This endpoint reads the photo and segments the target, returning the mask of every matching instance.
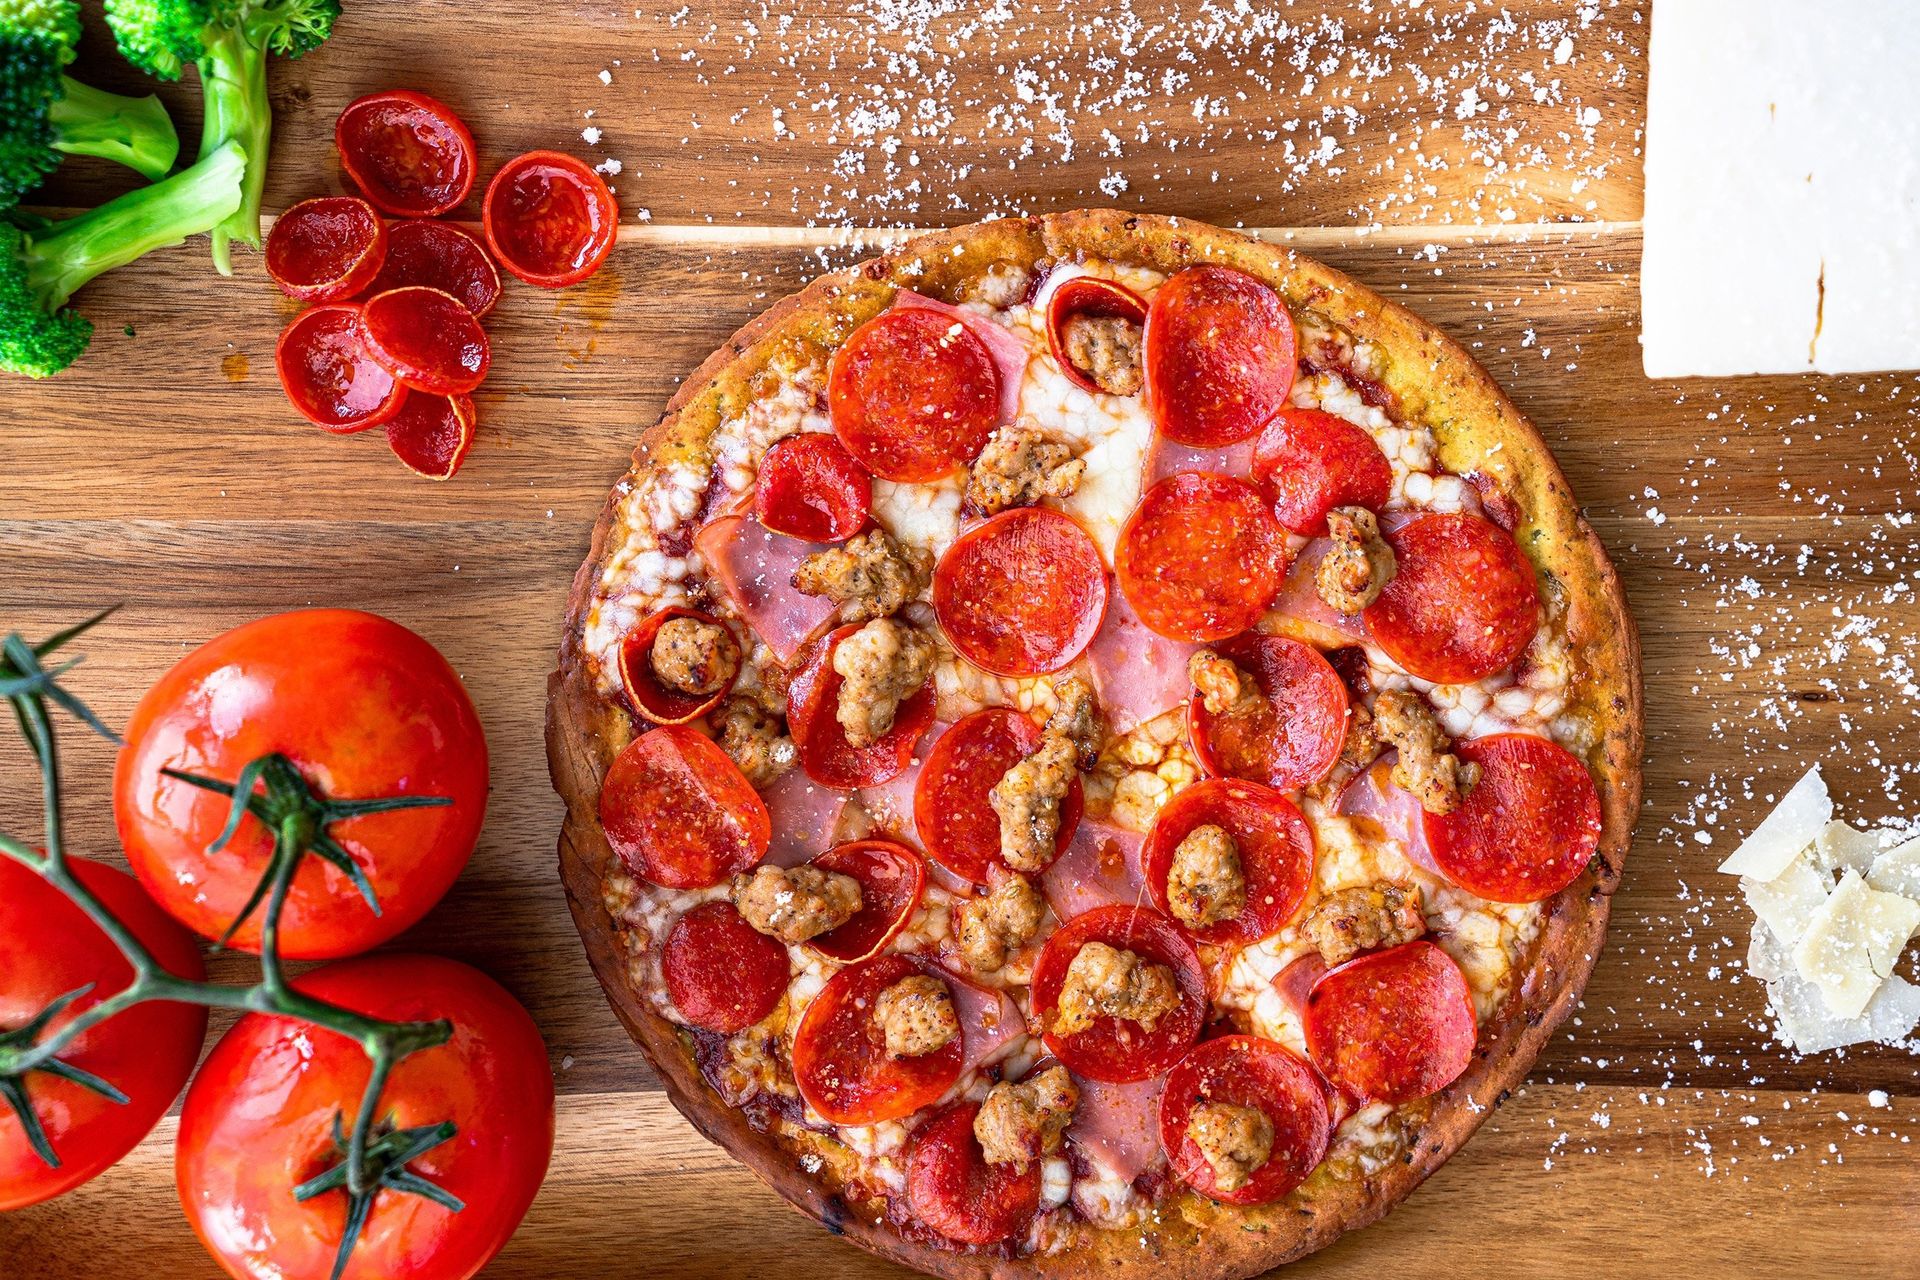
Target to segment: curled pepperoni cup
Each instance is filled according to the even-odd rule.
[[[1130,606],[1149,629],[1170,639],[1205,643],[1233,636],[1252,627],[1278,592],[1286,572],[1285,536],[1258,491],[1243,481],[1209,473],[1183,472],[1156,483],[1144,496],[1121,531],[1115,554],[1116,576]]]
[[[761,525],[774,532],[813,543],[842,542],[859,532],[869,520],[872,491],[871,478],[836,436],[823,433],[802,433],[782,438],[768,449],[761,462],[755,492],[755,514]]]
[[[939,1100],[961,1075],[964,1049],[961,1036],[927,1054],[897,1057],[889,1053],[874,1014],[882,992],[903,979],[929,972],[906,957],[894,953],[849,966],[833,976],[808,1005],[794,1034],[791,1063],[796,1084],[808,1105],[830,1124],[869,1125],[899,1119]]]
[[[1432,942],[1416,941],[1358,957],[1325,972],[1309,991],[1304,1022],[1309,1057],[1329,1082],[1366,1101],[1400,1104],[1434,1094],[1462,1075],[1471,1060],[1478,1030],[1468,983],[1456,962]]]
[[[1108,581],[1100,551],[1089,535],[1070,517],[1046,508],[1017,508],[991,518],[957,538],[936,566],[931,599],[941,627],[956,651],[976,665],[1002,676],[1025,677],[1056,672],[1075,660],[1095,638],[1106,612]]]
[[[877,955],[905,926],[922,900],[926,868],[924,858],[896,842],[882,839],[866,839],[839,845],[815,857],[811,864],[824,871],[846,875],[858,882],[861,892],[861,909],[842,925],[810,940],[809,946],[829,958],[850,964]]]
[[[862,748],[851,745],[836,714],[843,677],[833,668],[833,653],[842,642],[861,628],[851,624],[832,631],[807,655],[789,687],[788,725],[802,765],[808,776],[821,785],[841,790],[879,785],[901,774],[910,763],[915,748],[935,717],[935,696],[932,676],[921,689],[900,703],[892,727],[876,741]]]
[[[435,289],[412,285],[379,294],[365,302],[360,322],[369,354],[396,379],[411,389],[444,396],[471,394],[483,380],[490,362],[489,342],[477,319],[455,297]]]
[[[495,307],[503,291],[498,271],[480,239],[452,224],[423,219],[398,221],[387,228],[386,258],[369,289],[374,293],[410,286],[426,286],[452,295],[479,319]]]
[[[1550,740],[1529,734],[1497,734],[1456,744],[1455,754],[1481,767],[1481,777],[1458,808],[1446,815],[1421,813],[1428,852],[1436,869],[1459,887],[1496,902],[1525,903],[1548,898],[1576,880],[1596,851],[1602,831],[1601,804],[1592,777],[1578,757]]]
[[[1039,1020],[1047,1048],[1075,1074],[1110,1083],[1129,1083],[1160,1074],[1179,1060],[1198,1037],[1208,1005],[1204,972],[1192,946],[1174,923],[1157,912],[1141,907],[1113,905],[1090,910],[1065,924],[1048,938],[1034,967],[1031,994],[1032,1015]],[[1181,1003],[1157,1020],[1151,1031],[1138,1022],[1101,1014],[1088,1029],[1068,1035],[1057,1035],[1052,1028],[1068,969],[1084,945],[1095,941],[1138,954],[1144,961],[1173,968]]]
[[[790,965],[785,946],[754,929],[729,902],[713,901],[697,905],[674,921],[661,953],[662,972],[671,1000],[690,1025],[723,1034],[734,1034],[767,1018],[778,1005],[788,984]]]
[[[1253,277],[1225,267],[1200,266],[1180,271],[1157,290],[1145,324],[1143,361],[1147,402],[1161,434],[1177,444],[1216,449],[1249,438],[1285,406],[1295,376],[1296,336],[1292,319],[1276,291]]]
[[[1046,319],[1048,345],[1051,355],[1063,374],[1079,388],[1098,395],[1105,390],[1068,356],[1065,329],[1069,321],[1079,316],[1121,319],[1136,325],[1144,325],[1149,305],[1138,294],[1117,282],[1093,276],[1077,276],[1058,285],[1049,297]]]
[[[834,432],[858,461],[874,475],[901,483],[940,479],[976,457],[997,423],[1000,400],[999,374],[985,345],[962,324],[935,310],[896,307],[861,325],[833,355],[829,378],[829,405]]]
[[[1398,562],[1396,574],[1363,616],[1370,636],[1392,660],[1416,677],[1442,684],[1462,684],[1481,680],[1506,668],[1525,651],[1539,627],[1540,613],[1534,570],[1509,534],[1483,518],[1465,512],[1424,515],[1384,535]]]
[[[1170,1072],[1159,1105],[1160,1138],[1175,1173],[1195,1191],[1217,1201],[1239,1205],[1262,1205],[1283,1197],[1304,1182],[1325,1156],[1332,1138],[1333,1120],[1326,1089],[1308,1063],[1273,1041],[1250,1035],[1226,1035],[1200,1043]],[[1251,1108],[1263,1114],[1273,1127],[1271,1153],[1242,1185],[1230,1191],[1219,1186],[1219,1175],[1189,1134],[1194,1110],[1206,1102]]]
[[[1199,692],[1188,703],[1188,724],[1192,748],[1203,771],[1210,776],[1230,776],[1258,782],[1283,792],[1303,789],[1327,776],[1339,760],[1346,732],[1349,709],[1349,690],[1330,664],[1316,649],[1290,638],[1247,634],[1220,644],[1218,650],[1256,680],[1264,699],[1219,715],[1208,711]]]
[[[367,95],[353,102],[341,113],[336,125],[336,144],[344,170],[372,204],[388,214],[406,217],[430,217],[446,213],[460,204],[472,188],[476,171],[474,138],[451,108],[426,95],[405,89]]]
[[[942,734],[927,753],[914,791],[914,822],[929,855],[948,871],[975,884],[987,885],[991,868],[1002,865],[999,819],[989,795],[1007,771],[1041,746],[1043,732],[1027,715],[1008,708],[989,708],[966,717]],[[1069,845],[1082,814],[1083,788],[1076,772],[1062,801],[1056,855]]]
[[[399,413],[408,393],[367,351],[361,325],[361,308],[353,304],[327,304],[307,310],[286,327],[276,345],[275,359],[278,378],[292,406],[314,424],[334,434],[350,434],[383,424]]]
[[[1243,904],[1235,915],[1196,928],[1179,919],[1172,922],[1196,941],[1219,945],[1247,945],[1280,931],[1299,911],[1313,882],[1316,848],[1311,826],[1291,801],[1267,787],[1235,779],[1210,779],[1187,787],[1161,808],[1141,853],[1145,880],[1157,908],[1170,912],[1169,880],[1180,844],[1199,827],[1210,825],[1222,828],[1235,844],[1245,885]]]
[[[496,259],[518,278],[539,287],[560,288],[576,284],[597,272],[612,249],[618,229],[618,208],[602,177],[578,158],[554,151],[531,151],[508,162],[490,183],[483,202],[483,233]]]
[[[972,1129],[980,1104],[962,1099],[941,1110],[915,1132],[907,1156],[907,1199],[914,1219],[962,1246],[989,1246],[1023,1234],[1040,1206],[1041,1163],[1034,1161],[1018,1169],[1009,1164],[989,1164]]]
[[[620,677],[629,706],[642,717],[657,724],[685,724],[707,713],[729,693],[739,672],[737,662],[720,687],[708,694],[691,694],[664,684],[654,669],[652,650],[662,628],[676,619],[687,619],[712,626],[727,626],[709,614],[683,607],[668,605],[642,620],[623,640],[619,656]]]
[[[1321,410],[1285,408],[1264,428],[1254,448],[1252,470],[1270,496],[1275,516],[1288,531],[1305,536],[1327,535],[1327,512],[1338,506],[1359,506],[1377,511],[1389,498],[1392,479],[1391,465],[1369,431]]]
[[[771,819],[765,804],[734,762],[708,738],[686,726],[664,726],[635,738],[617,757],[605,776],[599,799],[599,816],[610,846],[632,873],[663,888],[703,889],[752,868],[764,857],[771,840]]]
[[[410,393],[397,414],[386,423],[386,435],[391,450],[405,467],[426,478],[444,482],[457,473],[472,444],[477,423],[477,410],[470,396],[435,396],[422,393]]]
[[[381,269],[389,246],[388,233],[377,211],[366,201],[352,196],[314,198],[294,205],[276,220],[265,241],[265,266],[271,278],[287,296],[307,302],[332,302],[354,297],[366,289]]]

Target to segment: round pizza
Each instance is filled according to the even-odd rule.
[[[1519,1079],[1578,997],[1599,949],[1638,802],[1641,711],[1636,634],[1613,571],[1540,438],[1469,356],[1414,315],[1291,250],[1188,221],[1092,210],[940,231],[809,286],[752,321],[686,381],[612,493],[574,584],[548,718],[550,765],[567,809],[560,859],[574,914],[601,984],[681,1111],[798,1207],[869,1250],[941,1276],[1252,1275],[1376,1219],[1447,1158]]]

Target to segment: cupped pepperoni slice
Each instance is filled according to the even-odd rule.
[[[1219,945],[1248,945],[1279,931],[1296,916],[1313,882],[1316,848],[1311,826],[1294,803],[1267,787],[1237,779],[1209,779],[1183,789],[1159,811],[1142,852],[1145,879],[1156,906],[1170,912],[1168,880],[1179,845],[1197,828],[1211,824],[1224,830],[1237,847],[1245,888],[1244,904],[1234,916],[1194,929],[1177,919],[1173,922],[1198,942]]]
[[[949,1105],[916,1130],[907,1155],[907,1199],[914,1218],[947,1238],[965,1246],[988,1246],[1024,1233],[1039,1207],[1041,1168],[1037,1160],[1022,1167],[988,1163],[972,1129],[980,1104],[963,1099]]]
[[[1327,1091],[1311,1066],[1279,1044],[1255,1035],[1226,1035],[1199,1043],[1171,1072],[1158,1109],[1161,1139],[1175,1173],[1197,1192],[1217,1201],[1239,1205],[1265,1204],[1281,1198],[1300,1185],[1324,1159],[1332,1139],[1333,1121]],[[1273,1126],[1273,1140],[1269,1156],[1242,1185],[1228,1192],[1219,1185],[1218,1174],[1189,1134],[1194,1110],[1203,1103],[1229,1104],[1259,1110]]]
[[[1164,283],[1154,296],[1145,324],[1143,360],[1147,401],[1161,434],[1178,444],[1214,449],[1252,437],[1285,405],[1296,374],[1296,333],[1288,310],[1274,289],[1249,275],[1225,267],[1202,266],[1185,269]]]
[[[669,931],[660,956],[664,980],[673,1003],[690,1025],[725,1034],[734,1034],[765,1019],[777,1007],[788,985],[790,969],[787,949],[772,938],[755,930],[731,904],[722,900],[699,904],[678,918]]]
[[[1076,276],[1055,287],[1048,299],[1046,322],[1049,351],[1062,373],[1077,386],[1090,393],[1101,394],[1105,390],[1074,362],[1068,354],[1065,333],[1067,322],[1078,316],[1122,319],[1133,325],[1144,325],[1148,310],[1147,302],[1132,290],[1117,282],[1094,276]]]
[[[1551,740],[1528,734],[1498,734],[1457,743],[1454,750],[1462,759],[1481,766],[1481,777],[1454,812],[1443,815],[1421,812],[1429,855],[1439,872],[1467,891],[1494,901],[1516,903],[1540,901],[1569,886],[1587,866],[1597,848],[1602,830],[1601,806],[1595,782],[1580,759]]]
[[[793,1036],[792,1061],[793,1076],[804,1100],[827,1122],[840,1125],[871,1125],[902,1118],[937,1101],[956,1082],[963,1068],[963,1038],[958,1036],[928,1054],[896,1057],[889,1053],[874,1013],[882,992],[903,979],[925,972],[938,977],[938,970],[926,969],[905,956],[890,953],[850,966],[833,975],[807,1007]]]
[[[1202,770],[1210,776],[1230,776],[1259,782],[1282,792],[1309,787],[1329,774],[1340,758],[1348,723],[1349,697],[1346,685],[1320,652],[1292,638],[1247,634],[1215,646],[1256,681],[1265,699],[1220,715],[1209,712],[1197,692],[1189,702],[1188,721],[1191,744]]]
[[[1357,505],[1374,511],[1386,503],[1391,490],[1392,473],[1389,461],[1369,431],[1321,410],[1286,408],[1263,429],[1253,453],[1253,471],[1270,496],[1275,517],[1293,534],[1319,537],[1328,533],[1327,513],[1335,507]]]
[[[1134,1082],[1161,1073],[1178,1061],[1198,1038],[1208,1006],[1205,973],[1191,944],[1171,919],[1144,907],[1115,905],[1094,909],[1069,921],[1050,936],[1034,966],[1031,993],[1032,1014],[1040,1021],[1046,1046],[1075,1074],[1112,1083]],[[1177,1007],[1158,1019],[1150,1031],[1139,1022],[1099,1014],[1088,1029],[1068,1035],[1056,1034],[1053,1025],[1067,971],[1084,944],[1096,941],[1138,954],[1146,961],[1173,968],[1181,998]]]
[[[424,393],[410,393],[398,413],[386,423],[387,442],[397,459],[416,474],[438,481],[448,480],[457,473],[471,447],[477,424],[477,409],[470,396],[435,396]]]
[[[919,854],[891,840],[869,839],[843,843],[813,858],[812,865],[828,872],[847,875],[860,884],[862,908],[845,923],[810,940],[808,946],[832,959],[849,963],[875,956],[903,929],[922,900],[926,874],[925,861]]]
[[[474,141],[468,129],[451,108],[426,95],[405,89],[369,94],[348,105],[336,122],[336,144],[344,170],[372,203],[386,213],[407,217],[433,217],[459,206],[471,189],[476,171]]]
[[[942,734],[927,753],[914,792],[914,822],[929,855],[948,871],[975,884],[988,884],[991,868],[1002,865],[999,817],[992,807],[989,795],[1008,770],[1041,746],[1043,731],[1026,714],[1007,708],[989,708],[966,717]],[[1062,801],[1056,855],[1070,844],[1083,810],[1081,779],[1075,774]]]
[[[943,631],[958,653],[976,665],[1002,676],[1025,677],[1056,672],[1075,660],[1091,643],[1104,618],[1108,599],[1107,575],[1100,551],[1090,536],[1070,517],[1047,508],[1019,508],[999,514],[961,535],[940,559],[933,579],[932,602]]]
[[[990,353],[966,326],[935,311],[917,308],[894,308],[861,325],[833,355],[829,378],[829,405],[834,431],[857,460],[873,474],[892,481],[921,482],[942,478],[978,455],[998,421],[1000,398],[999,376]]]
[[[372,204],[356,197],[338,196],[311,199],[292,206],[276,220],[265,241],[265,264],[269,275],[287,296],[316,304],[353,298],[368,287],[381,270],[389,247],[389,233]]]
[[[737,666],[720,687],[708,694],[692,694],[666,685],[656,674],[651,653],[661,630],[671,621],[686,619],[712,626],[728,625],[708,614],[681,606],[667,606],[648,616],[625,637],[620,650],[619,663],[622,684],[628,703],[637,714],[657,724],[684,724],[707,713],[729,693],[738,674]]]
[[[388,228],[385,260],[369,289],[374,293],[410,286],[423,286],[438,289],[458,299],[477,319],[491,312],[502,294],[501,276],[480,239],[453,224],[425,219],[398,220]]]
[[[766,805],[730,757],[708,738],[687,726],[664,726],[635,738],[615,759],[602,784],[598,812],[610,846],[632,873],[668,889],[708,888],[759,863],[771,841],[771,821]]]
[[[899,704],[893,726],[870,745],[856,748],[848,741],[836,712],[843,678],[833,667],[832,656],[838,645],[861,628],[856,623],[833,630],[807,655],[789,687],[789,727],[803,768],[814,781],[839,790],[876,786],[901,774],[911,762],[914,749],[933,721],[936,707],[932,676],[923,687]]]
[[[1358,957],[1329,970],[1314,983],[1307,997],[1305,1032],[1310,1059],[1328,1080],[1358,1098],[1396,1105],[1429,1096],[1456,1080],[1471,1062],[1477,1031],[1474,1007],[1467,982],[1456,961],[1431,942],[1416,941]]]
[[[505,164],[489,185],[483,203],[483,233],[497,260],[518,278],[537,287],[560,288],[574,285],[598,272],[617,239],[618,207],[603,178],[581,160],[563,153],[543,150],[523,154]]]
[[[1285,536],[1258,492],[1243,481],[1210,473],[1184,472],[1169,477],[1150,488],[1121,531],[1115,553],[1116,577],[1130,605],[1146,627],[1170,639],[1206,643],[1236,635],[1254,625],[1277,593],[1286,573]]]
[[[356,433],[386,423],[400,411],[409,392],[366,351],[359,305],[340,303],[309,308],[286,327],[276,344],[275,358],[277,374],[290,403],[308,420],[334,434]]]
[[[377,363],[410,389],[445,396],[470,394],[483,381],[490,362],[489,342],[477,319],[456,298],[437,289],[411,285],[377,294],[364,304],[361,324],[368,352]]]
[[[869,520],[872,492],[871,478],[836,436],[823,433],[800,433],[783,438],[768,449],[761,462],[755,491],[755,513],[761,525],[773,532],[815,543],[842,542],[859,532]]]
[[[1383,535],[1396,555],[1397,572],[1363,616],[1370,637],[1395,662],[1414,676],[1440,684],[1463,684],[1481,680],[1506,668],[1525,651],[1539,627],[1540,611],[1534,571],[1510,534],[1482,518],[1465,512],[1423,515]]]

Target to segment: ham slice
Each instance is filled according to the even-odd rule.
[[[1108,905],[1135,905],[1148,901],[1140,864],[1140,850],[1145,837],[1120,827],[1090,818],[1083,818],[1067,848],[1040,877],[1042,891],[1054,913],[1063,923],[1096,907]]]
[[[1391,782],[1390,774],[1397,757],[1391,750],[1352,778],[1341,794],[1335,811],[1340,815],[1370,823],[1400,848],[1410,860],[1431,871],[1435,870],[1425,837],[1424,813],[1417,797]]]
[[[792,768],[760,793],[771,817],[772,840],[764,862],[782,868],[800,865],[833,846],[837,820],[849,794],[813,782],[802,769]]]
[[[802,594],[792,586],[792,575],[804,557],[826,547],[768,531],[750,513],[718,517],[701,528],[693,545],[754,633],[766,644],[783,666],[788,666],[803,647],[832,621],[838,606],[829,599]]]
[[[1025,372],[1033,354],[1021,338],[986,316],[906,290],[896,293],[894,305],[903,308],[931,310],[960,322],[986,347],[999,375],[1001,423],[1012,422],[1017,415]]]
[[[1298,639],[1324,647],[1336,647],[1363,642],[1367,635],[1362,616],[1340,613],[1328,606],[1318,593],[1316,580],[1320,564],[1331,549],[1331,540],[1323,537],[1311,540],[1296,559],[1270,609],[1286,623],[1278,629]]]
[[[1016,1001],[1004,990],[979,986],[942,968],[938,974],[947,981],[957,1017],[960,1023],[963,1048],[963,1073],[994,1061],[1028,1033],[1024,1018]]]
[[[1251,481],[1254,445],[1257,435],[1239,443],[1217,448],[1199,448],[1176,443],[1156,435],[1146,463],[1145,487],[1178,472],[1209,472]]]
[[[1082,1097],[1066,1136],[1093,1168],[1104,1177],[1129,1183],[1163,1158],[1158,1133],[1158,1106],[1165,1082],[1163,1077],[1119,1085],[1075,1077]]]
[[[1319,951],[1310,951],[1291,962],[1272,978],[1272,985],[1296,1016],[1304,1022],[1308,994],[1315,981],[1328,969]]]
[[[1110,591],[1105,621],[1085,655],[1102,710],[1114,732],[1122,734],[1187,701],[1192,691],[1187,672],[1188,657],[1199,647],[1189,642],[1170,640],[1152,631],[1139,618],[1121,590]]]

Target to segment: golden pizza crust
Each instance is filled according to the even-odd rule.
[[[581,635],[618,517],[615,490],[572,587],[559,669],[549,680],[548,747],[553,783],[567,804],[559,860],[576,924],[611,1004],[659,1073],[676,1108],[803,1212],[872,1252],[932,1274],[954,1277],[1159,1277],[1170,1263],[1188,1280],[1248,1276],[1308,1253],[1380,1217],[1445,1161],[1519,1081],[1577,1001],[1599,952],[1639,803],[1642,707],[1637,634],[1617,577],[1539,434],[1467,353],[1417,316],[1320,263],[1243,235],[1186,220],[1090,210],[985,223],[926,235],[849,270],[823,276],[746,325],[689,378],[634,454],[635,475],[679,461],[705,470],[711,432],[750,404],[769,372],[820,360],[859,324],[887,307],[897,287],[945,297],[998,262],[1020,265],[1097,258],[1171,273],[1203,262],[1231,266],[1270,282],[1297,312],[1309,311],[1387,353],[1377,389],[1393,398],[1397,417],[1431,427],[1449,471],[1486,474],[1519,511],[1514,534],[1548,586],[1565,601],[1572,682],[1567,711],[1593,727],[1596,744],[1588,759],[1600,792],[1605,824],[1599,850],[1583,877],[1542,905],[1541,929],[1496,1019],[1484,1028],[1467,1074],[1436,1098],[1401,1158],[1370,1175],[1323,1166],[1300,1190],[1277,1204],[1251,1209],[1224,1208],[1184,1190],[1163,1199],[1151,1229],[1087,1230],[1076,1247],[1054,1256],[1008,1257],[953,1252],[901,1236],[872,1204],[852,1205],[798,1167],[793,1151],[722,1102],[701,1078],[681,1031],[658,1015],[629,979],[628,957],[603,904],[603,884],[614,859],[596,818],[600,777],[632,732],[625,711],[601,696]]]

